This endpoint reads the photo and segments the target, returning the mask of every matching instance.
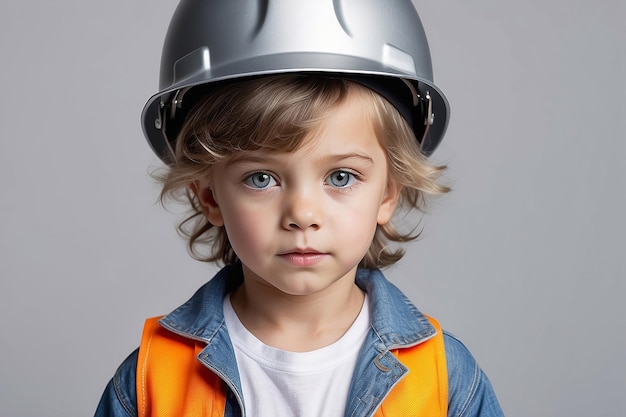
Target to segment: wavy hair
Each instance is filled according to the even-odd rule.
[[[446,167],[432,165],[421,152],[412,130],[396,109],[386,100],[372,91],[348,79],[317,75],[296,74],[260,77],[214,86],[200,93],[201,97],[187,116],[177,137],[173,154],[167,168],[153,174],[163,185],[159,200],[166,207],[169,200],[183,202],[189,206],[189,213],[178,226],[179,233],[187,239],[189,252],[195,259],[226,264],[239,262],[223,227],[215,227],[206,220],[197,197],[189,186],[209,174],[211,166],[225,160],[240,151],[290,152],[299,148],[307,136],[317,128],[328,113],[344,102],[350,91],[358,89],[364,99],[371,101],[371,114],[376,136],[387,153],[390,179],[400,185],[402,189],[397,210],[402,209],[424,211],[427,196],[447,193],[449,188],[437,182]],[[391,248],[390,242],[408,242],[419,237],[416,224],[409,232],[400,232],[392,222],[378,226],[369,249],[360,263],[360,267],[371,268],[388,266],[398,261],[405,252],[400,248]]]

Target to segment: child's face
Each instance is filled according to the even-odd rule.
[[[353,282],[357,266],[368,250],[378,224],[384,224],[390,220],[399,195],[399,187],[389,180],[386,154],[376,136],[365,106],[369,103],[352,91],[346,101],[326,118],[314,135],[306,139],[302,147],[291,153],[271,153],[260,151],[243,151],[227,162],[218,163],[212,169],[210,178],[198,183],[198,195],[206,216],[213,225],[225,227],[230,243],[243,265],[246,282],[253,280],[292,295],[311,295],[329,290],[340,282]]]

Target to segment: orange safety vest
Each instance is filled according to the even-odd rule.
[[[178,417],[223,416],[226,402],[227,388],[225,383],[215,374],[195,358],[206,347],[204,343],[177,335],[160,326],[157,318],[148,319],[145,324],[138,358],[136,379],[138,413],[139,417]],[[412,347],[392,350],[393,354],[409,369],[409,373],[393,388],[376,412],[373,417],[405,417],[409,416],[446,417],[448,401],[448,381],[443,336],[440,326],[435,320],[429,317],[430,321],[437,330],[436,337]]]

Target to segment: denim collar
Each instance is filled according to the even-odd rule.
[[[436,331],[427,319],[396,286],[389,282],[379,269],[358,269],[356,276],[356,284],[368,294],[370,302],[371,326],[377,337],[387,350],[415,345],[434,336]],[[224,325],[223,308],[223,298],[243,281],[241,266],[237,264],[224,267],[216,276],[203,286],[185,303],[160,320],[162,326],[182,336],[196,340],[204,341],[209,344]]]

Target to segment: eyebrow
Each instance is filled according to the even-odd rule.
[[[350,160],[361,161],[371,166],[374,162],[373,158],[368,155],[356,152],[350,152],[352,153],[340,154],[332,154],[325,156],[321,158],[321,162],[340,162]]]
[[[374,162],[373,158],[366,154],[355,152],[349,152],[347,153],[326,155],[319,159],[319,163],[327,163],[332,162],[337,163],[350,160],[359,161],[368,165],[372,165]],[[228,161],[228,165],[233,165],[245,163],[263,163],[272,162],[276,159],[273,158],[274,153],[266,153],[259,154],[257,153],[251,154],[247,152],[243,152],[234,156]]]

